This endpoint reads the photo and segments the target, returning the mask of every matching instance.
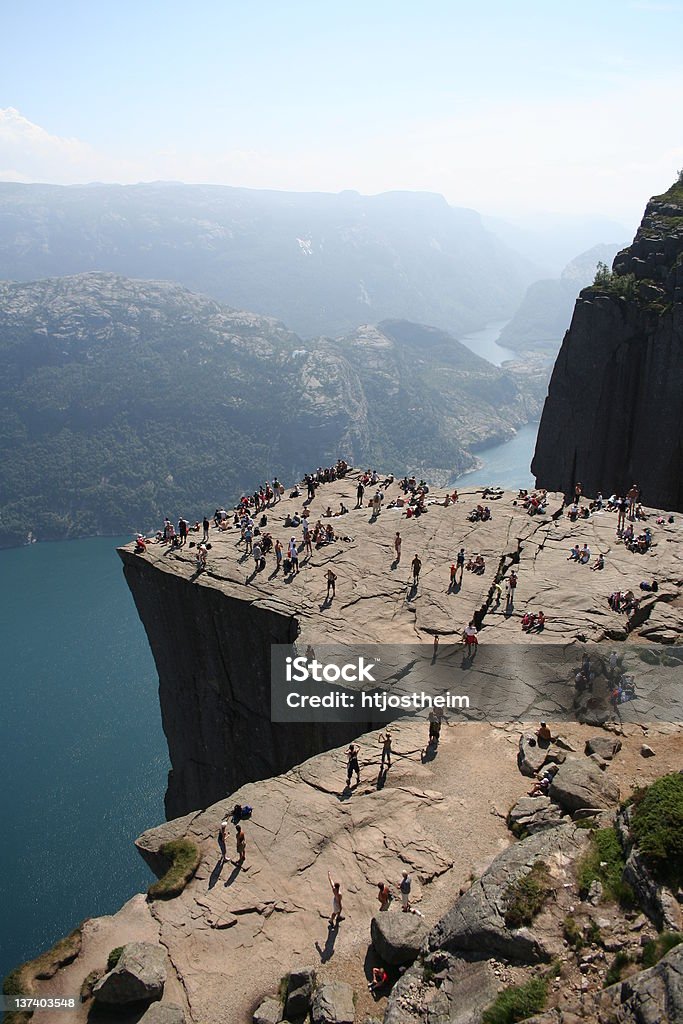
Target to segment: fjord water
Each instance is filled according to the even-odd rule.
[[[166,745],[161,726],[155,667],[112,538],[95,539],[39,544],[0,552],[0,609],[1,673],[0,764],[3,792],[3,839],[0,848],[0,876],[2,880],[2,925],[0,929],[0,978],[22,961],[42,951],[86,917],[113,912],[132,895],[145,889],[153,878],[132,843],[142,830],[164,820],[163,802],[168,764]]]
[[[3,669],[0,679],[0,767],[3,783],[3,841],[0,845],[0,875],[3,885],[0,936],[0,975],[46,948],[86,917],[114,912],[132,895],[146,889],[152,877],[132,844],[137,834],[164,820],[163,798],[168,767],[167,749],[161,727],[155,666],[115,549],[116,539],[98,538],[71,542],[39,543],[19,549],[0,551],[0,647]],[[538,425],[523,426],[512,440],[479,453],[483,467],[458,479],[460,486],[495,484],[514,488],[532,485],[529,468]]]
[[[459,341],[473,352],[496,366],[501,366],[505,361],[519,358],[517,353],[498,344],[498,339],[503,330],[510,321],[505,320],[490,323],[482,329],[459,338]]]
[[[495,485],[507,489],[534,488],[535,480],[530,471],[530,464],[533,456],[539,423],[533,423],[522,426],[511,440],[493,447],[478,452],[477,454],[482,463],[481,467],[456,478],[454,482],[463,487],[473,487]]]

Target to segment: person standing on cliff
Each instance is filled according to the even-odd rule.
[[[237,867],[243,868],[246,854],[246,837],[241,825],[238,825],[236,832],[236,844],[237,860],[232,862]]]
[[[276,573],[279,572],[281,566],[283,554],[282,547],[280,540],[276,538],[274,549],[276,560]]]
[[[227,854],[227,835],[228,823],[227,819],[223,819],[220,825],[218,839],[218,843],[222,861],[225,861]]]
[[[292,537],[289,543],[288,552],[291,565],[291,569],[292,573],[299,573],[299,567],[298,548],[295,536]]]
[[[337,576],[330,567],[326,573],[327,589],[326,600],[330,600],[330,593],[333,598],[335,595],[335,588]]]
[[[395,555],[395,560],[397,566],[400,562],[401,554],[402,539],[400,534],[401,533],[397,531],[395,535],[394,543]]]
[[[207,516],[204,516],[203,523],[203,533],[202,540],[205,544],[208,541],[209,537],[210,522]]]
[[[334,882],[330,873],[328,870],[328,878],[333,896],[332,912],[329,919],[329,928],[331,929],[338,926],[341,919],[342,911],[342,903],[341,886],[339,882]]]
[[[416,589],[417,587],[422,564],[420,559],[417,553],[416,553],[412,561],[411,565],[413,576],[413,584]]]
[[[511,571],[507,586],[506,611],[511,611],[514,605],[514,600],[517,583],[517,576],[514,570]]]
[[[384,770],[385,759],[387,764],[387,770],[391,765],[392,741],[392,736],[390,731],[388,728],[385,733],[379,735],[379,741],[382,745],[381,766],[380,771]]]
[[[359,749],[358,745],[351,743],[346,751],[347,761],[347,788],[350,788],[352,776],[355,772],[356,778],[356,785],[360,784],[360,772],[358,759]]]
[[[627,492],[629,521],[634,521],[635,517],[635,511],[639,496],[639,488],[635,482]]]
[[[357,489],[357,502],[355,508],[362,508],[364,491],[365,491],[362,481],[359,481]]]
[[[459,571],[460,577],[460,585],[462,585],[463,579],[465,560],[465,549],[461,547],[457,555],[456,560],[456,567]]]
[[[402,911],[407,913],[410,909],[410,903],[411,881],[410,875],[404,870],[402,873],[402,878],[399,884],[399,889],[401,893],[402,903]]]

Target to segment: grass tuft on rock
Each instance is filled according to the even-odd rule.
[[[636,791],[632,798],[631,832],[650,869],[657,880],[675,889],[683,885],[683,774],[676,772],[661,777],[648,787]]]
[[[610,827],[602,829],[597,829],[592,832],[589,850],[579,862],[577,870],[577,881],[581,897],[585,899],[593,881],[599,881],[602,886],[604,899],[618,903],[624,907],[633,906],[635,901],[632,889],[621,880],[625,864],[624,855],[616,828]]]
[[[169,862],[169,866],[165,874],[156,882],[151,885],[148,890],[148,896],[151,900],[166,899],[171,899],[179,896],[196,872],[201,860],[201,853],[196,843],[188,838],[182,838],[165,843],[161,846],[159,851],[162,857]]]
[[[563,922],[563,937],[573,949],[577,951],[583,948],[585,944],[583,933],[572,915],[567,915]]]
[[[498,994],[495,1000],[483,1014],[481,1019],[483,1024],[515,1024],[539,1013],[544,1009],[547,997],[548,988],[547,981],[541,978],[534,978],[522,985],[507,988]]]
[[[633,961],[627,952],[620,950],[616,955],[606,974],[604,984],[605,988],[618,983],[621,980],[624,969]]]
[[[543,907],[552,890],[548,866],[542,861],[536,861],[529,872],[509,885],[504,894],[504,898],[506,906],[505,917],[505,922],[508,927],[515,928],[530,924]]]
[[[683,942],[683,933],[666,931],[660,934],[656,939],[650,941],[644,946],[643,951],[642,963],[644,968],[648,968],[652,967],[664,956],[672,949]]]
[[[125,947],[121,946],[111,950],[108,956],[106,968],[106,974],[115,968],[118,963],[124,948]]]

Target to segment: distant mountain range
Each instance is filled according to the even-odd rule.
[[[542,351],[553,357],[558,353],[565,333],[569,326],[576,297],[579,291],[593,282],[598,262],[610,265],[622,245],[612,244],[600,244],[576,257],[564,268],[560,278],[539,280],[530,285],[516,313],[501,333],[499,340],[501,346],[521,352]]]
[[[0,279],[23,281],[94,271],[112,272],[134,278],[172,280],[234,307],[281,319],[302,336],[337,335],[390,317],[430,324],[460,334],[512,315],[529,283],[539,276],[533,264],[484,228],[477,212],[451,207],[441,196],[427,193],[389,193],[368,197],[351,191],[338,194],[295,193],[181,184],[59,186],[0,183]]]
[[[235,311],[172,283],[132,280],[111,274],[93,273],[27,283],[0,283],[0,444],[0,546],[22,543],[30,530],[41,539],[127,532],[156,526],[163,515],[199,517],[274,473],[289,482],[311,467],[345,456],[355,462],[450,477],[473,466],[472,450],[511,436],[515,428],[538,417],[545,392],[545,375],[493,367],[442,331],[395,319],[359,329],[339,340],[303,341],[274,319]]]

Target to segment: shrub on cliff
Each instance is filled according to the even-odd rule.
[[[530,924],[535,916],[539,913],[552,890],[550,883],[550,877],[547,865],[541,861],[536,861],[528,873],[509,885],[505,894],[506,909],[505,916],[505,922],[508,927],[515,928]]]
[[[582,899],[586,897],[593,881],[600,881],[605,899],[618,902],[624,906],[630,906],[633,902],[633,893],[629,886],[621,880],[625,864],[624,856],[618,834],[613,827],[597,829],[592,833],[590,847],[579,863],[577,873],[578,886]]]
[[[482,1024],[515,1024],[543,1011],[547,996],[547,981],[542,978],[534,978],[522,985],[507,988],[498,994],[495,1000],[482,1016]]]
[[[181,894],[188,883],[195,874],[201,859],[201,854],[197,844],[188,838],[184,838],[165,843],[160,848],[160,854],[169,862],[169,866],[165,874],[156,882],[151,885],[148,890],[148,897],[153,900],[160,899],[172,899]]]
[[[633,836],[655,877],[674,888],[683,885],[683,774],[677,772],[663,776],[648,787],[635,791],[632,801],[631,829]]]
[[[634,274],[619,274],[610,270],[605,263],[598,262],[592,288],[620,297],[633,298],[636,293],[636,280]]]

